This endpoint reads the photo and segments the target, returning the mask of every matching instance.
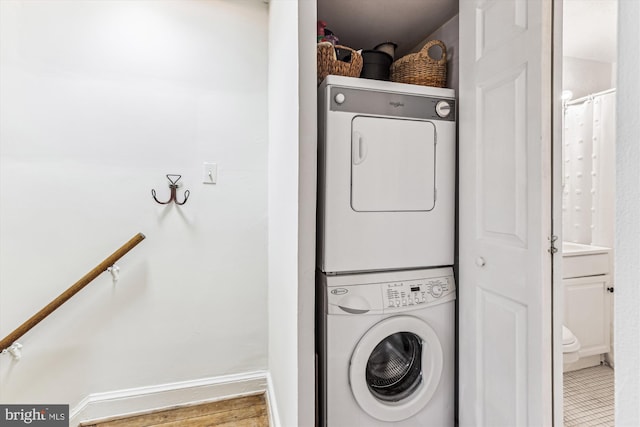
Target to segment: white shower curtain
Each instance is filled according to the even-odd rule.
[[[590,97],[583,102],[567,106],[565,112],[564,141],[563,212],[563,232],[565,241],[609,247],[613,247],[614,240],[615,160],[615,92]]]

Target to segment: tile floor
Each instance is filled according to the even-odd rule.
[[[614,426],[614,372],[611,367],[603,365],[565,373],[563,377],[564,393],[564,427],[577,426]]]

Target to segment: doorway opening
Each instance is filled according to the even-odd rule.
[[[613,340],[614,245],[615,201],[615,126],[617,43],[617,0],[563,0],[562,159],[562,296],[563,420],[564,426],[593,425],[614,425],[614,380],[615,358]]]

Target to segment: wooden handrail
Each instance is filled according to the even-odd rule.
[[[98,276],[112,266],[122,257],[142,241],[146,238],[143,233],[138,233],[83,277],[65,291],[0,341],[0,351],[7,349],[21,337],[40,322],[81,290]]]

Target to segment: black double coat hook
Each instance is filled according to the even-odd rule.
[[[170,183],[169,185],[170,191],[170,197],[168,201],[164,202],[157,199],[156,195],[156,191],[152,188],[151,192],[154,199],[157,203],[164,205],[174,202],[178,205],[184,205],[186,202],[190,194],[190,190],[186,190],[184,194],[184,199],[182,202],[178,202],[176,195],[178,186],[177,182],[181,179],[181,175],[177,175],[167,174],[166,176]]]

